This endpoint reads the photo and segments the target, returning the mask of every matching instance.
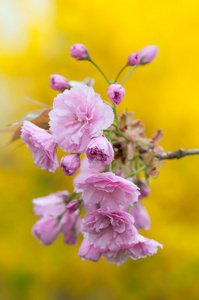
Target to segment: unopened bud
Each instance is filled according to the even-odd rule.
[[[80,166],[80,159],[78,154],[68,154],[70,155],[63,156],[61,159],[60,164],[62,168],[63,173],[68,176],[70,176],[74,175]]]
[[[66,208],[69,213],[70,214],[74,213],[80,206],[81,205],[81,201],[79,200],[74,200],[70,202],[66,205]]]
[[[141,64],[145,64],[149,63],[155,59],[158,53],[158,47],[155,45],[149,45],[151,46],[147,46],[140,50]]]
[[[136,65],[140,63],[140,53],[138,52],[133,52],[133,53],[129,55],[127,62],[127,65],[132,66]]]
[[[64,77],[60,75],[56,74],[52,74],[50,77],[50,85],[52,89],[57,90],[62,92],[66,89],[70,88],[70,85],[68,80]]]
[[[99,137],[93,138],[88,145],[86,152],[86,155],[90,164],[90,167],[94,167],[95,168],[101,166],[99,165],[103,165],[108,164],[112,162],[114,158],[114,154],[113,149],[111,144],[107,139],[106,137],[101,136]]]
[[[89,54],[87,49],[86,48],[83,44],[78,43],[73,45],[70,48],[70,53],[71,57],[76,58],[78,60],[87,60],[89,58]]]
[[[112,102],[112,103],[117,105],[120,104],[125,94],[125,89],[119,84],[112,84],[108,87],[108,91],[107,94],[109,98]]]

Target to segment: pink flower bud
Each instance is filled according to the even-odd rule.
[[[155,59],[158,53],[158,47],[155,45],[149,45],[151,46],[147,46],[140,50],[141,64],[145,64],[149,63]]]
[[[61,159],[60,163],[62,170],[65,175],[70,176],[74,175],[80,166],[80,161],[79,154],[68,154],[70,155],[63,156]]]
[[[141,60],[140,55],[140,53],[138,52],[133,52],[133,53],[129,55],[127,62],[127,65],[132,66],[136,65],[140,63],[140,58]]]
[[[80,206],[81,205],[81,201],[77,200],[74,200],[70,202],[66,205],[66,209],[68,210],[69,214],[71,214],[75,212]]]
[[[70,88],[70,85],[68,80],[64,77],[60,75],[56,74],[52,74],[50,77],[50,85],[52,89],[57,90],[63,92],[65,89]]]
[[[73,45],[70,48],[70,53],[71,57],[76,58],[78,60],[87,60],[89,58],[89,54],[87,49],[86,48],[83,44],[78,43]]]
[[[57,220],[56,217],[50,216],[46,216],[48,217],[44,217],[37,221],[32,228],[32,235],[38,239],[41,243],[45,245],[49,245],[53,243],[56,239],[61,229],[61,225],[56,223]]]
[[[112,84],[108,87],[108,91],[107,93],[109,98],[112,102],[112,103],[117,105],[120,104],[125,94],[125,89],[119,84]]]
[[[110,142],[108,141],[106,137],[102,136],[94,138],[93,138],[88,145],[86,152],[86,155],[90,164],[90,167],[95,168],[101,165],[103,165],[108,164],[112,162],[114,158],[114,154],[112,146]]]

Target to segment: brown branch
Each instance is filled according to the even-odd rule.
[[[199,149],[186,149],[188,150],[183,149],[179,149],[179,150],[171,152],[170,151],[162,153],[157,153],[156,152],[155,157],[161,160],[168,159],[179,159],[185,156],[192,155],[198,155],[199,153]]]

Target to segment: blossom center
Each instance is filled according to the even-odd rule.
[[[107,160],[108,156],[109,155],[107,155],[101,151],[101,150],[96,147],[95,148],[91,148],[90,151],[89,156],[93,157],[94,159],[98,161],[105,162]]]
[[[116,91],[114,93],[114,98],[117,99],[120,95],[120,93]]]

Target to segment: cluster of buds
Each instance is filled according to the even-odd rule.
[[[114,82],[110,81],[96,64],[92,60],[87,50],[83,44],[74,44],[70,50],[71,56],[79,60],[89,61],[95,65],[105,78],[108,84],[108,96],[112,104],[102,100],[100,95],[95,92],[90,81],[80,83],[70,82],[61,75],[51,75],[50,84],[52,88],[61,92],[54,98],[53,105],[48,114],[48,122],[41,127],[29,121],[24,121],[21,131],[21,138],[33,154],[34,164],[51,172],[55,172],[59,166],[59,162],[56,151],[58,147],[67,153],[61,158],[60,163],[63,173],[67,176],[74,175],[80,167],[79,173],[74,177],[74,191],[71,195],[68,191],[57,192],[48,196],[33,200],[35,214],[40,218],[33,227],[32,233],[43,245],[51,245],[61,232],[64,236],[64,242],[68,244],[75,244],[80,231],[83,235],[83,240],[79,249],[79,254],[82,259],[88,259],[96,262],[101,257],[105,257],[109,262],[119,265],[126,262],[128,258],[137,259],[155,254],[162,245],[155,241],[144,237],[137,230],[150,228],[150,218],[141,200],[147,197],[150,191],[149,186],[151,176],[156,178],[160,162],[155,154],[164,151],[158,144],[163,135],[159,129],[149,140],[144,133],[144,125],[138,120],[133,120],[133,113],[124,113],[118,117],[116,106],[120,104],[125,94],[125,90],[122,85],[136,67],[149,63],[154,59],[158,51],[157,46],[147,46],[140,51],[132,53],[129,57],[126,64],[119,73]],[[123,69],[128,66],[135,66],[119,85],[118,79]],[[79,216],[83,209],[85,213],[83,219]],[[82,154],[86,155],[83,159]]]

